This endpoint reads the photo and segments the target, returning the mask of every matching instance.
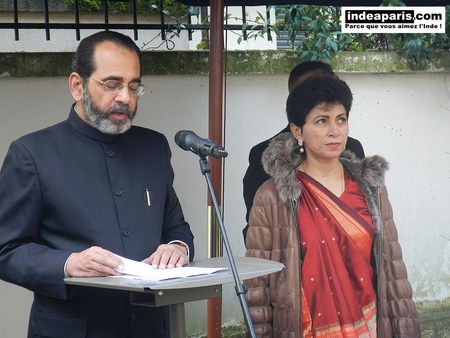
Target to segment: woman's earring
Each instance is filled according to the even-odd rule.
[[[304,141],[299,140],[298,142],[300,153],[304,153],[305,149],[304,151],[303,142]]]

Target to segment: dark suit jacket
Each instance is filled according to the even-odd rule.
[[[30,314],[29,337],[93,337],[97,338],[152,337],[168,337],[168,309],[131,306],[128,292],[85,287],[65,286],[63,268],[69,255],[96,245],[123,256],[139,261],[149,256],[160,244],[179,239],[190,246],[191,261],[194,253],[193,236],[183,214],[172,184],[174,176],[170,161],[171,154],[166,138],[160,133],[135,126],[120,136],[103,134],[82,121],[72,109],[68,120],[43,130],[24,136],[11,144],[0,173],[0,278],[34,291],[34,300]],[[151,206],[147,206],[146,189],[150,190]]]
[[[250,210],[253,204],[253,199],[258,189],[264,182],[271,177],[264,171],[261,161],[263,152],[266,149],[273,137],[285,132],[290,132],[289,125],[287,127],[272,137],[254,146],[249,153],[249,165],[243,179],[243,194],[247,210],[246,215],[246,221],[248,222]],[[348,137],[346,147],[346,149],[352,151],[359,158],[364,158],[365,156],[363,148],[360,142],[356,139]],[[244,241],[245,241],[248,225],[243,229]]]

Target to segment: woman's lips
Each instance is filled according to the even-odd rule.
[[[329,147],[330,148],[334,148],[332,149],[338,148],[342,145],[339,143],[329,143],[325,145]]]

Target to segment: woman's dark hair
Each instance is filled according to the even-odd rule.
[[[301,128],[305,123],[306,117],[312,109],[321,104],[342,104],[346,111],[348,117],[352,104],[353,97],[350,89],[346,83],[335,76],[319,76],[306,79],[291,91],[288,97],[286,107],[286,111],[289,123],[293,123]]]
[[[134,51],[137,55],[139,59],[139,65],[142,66],[141,52],[134,42],[130,37],[114,31],[101,31],[85,38],[81,41],[72,59],[71,68],[73,72],[77,72],[81,77],[85,79],[91,76],[91,74],[95,71],[94,56],[95,49],[98,44],[108,41],[113,43],[130,51]]]

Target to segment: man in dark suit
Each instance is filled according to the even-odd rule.
[[[114,254],[151,264],[156,268],[169,268],[187,264],[194,256],[193,237],[189,225],[185,220],[173,184],[174,175],[170,162],[171,153],[166,138],[156,131],[131,125],[137,109],[137,102],[145,87],[141,82],[141,54],[132,39],[119,33],[110,31],[96,33],[82,40],[74,56],[69,81],[69,88],[75,102],[67,120],[45,129],[23,136],[11,144],[0,172],[0,278],[33,291],[34,299],[30,314],[28,337],[74,337],[107,338],[170,337],[168,309],[136,306],[130,303],[130,294],[125,291],[64,285],[64,277],[86,277],[119,275],[124,263]]]
[[[253,199],[259,187],[271,177],[264,171],[261,162],[262,154],[272,139],[274,137],[282,133],[290,132],[289,124],[288,126],[272,137],[252,147],[249,154],[249,165],[243,179],[243,195],[247,210],[246,215],[246,221],[248,223],[250,210],[253,204]],[[305,62],[294,67],[290,73],[288,80],[288,88],[289,92],[307,78],[314,76],[334,76],[334,73],[330,65],[320,62]],[[348,137],[346,147],[346,149],[351,150],[358,158],[364,158],[365,156],[363,148],[360,142],[356,139]],[[243,229],[244,243],[246,238],[246,234],[248,227],[248,225]]]

